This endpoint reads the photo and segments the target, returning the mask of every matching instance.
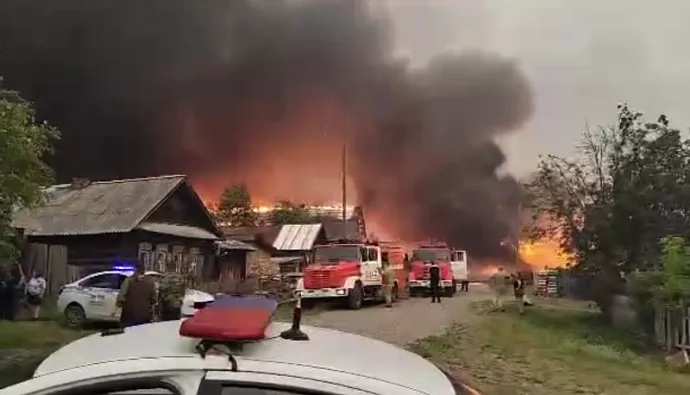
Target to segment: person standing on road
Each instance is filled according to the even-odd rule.
[[[32,320],[37,320],[40,315],[40,309],[47,286],[46,280],[39,271],[34,271],[32,278],[28,282],[26,286],[26,294],[27,298],[26,302],[29,308]]]
[[[384,253],[382,257],[382,268],[380,269],[380,273],[382,277],[384,298],[386,307],[391,308],[393,304],[393,298],[394,276],[394,272],[391,266],[386,253]]]
[[[436,262],[431,260],[429,268],[429,280],[431,295],[431,303],[441,303],[440,292],[440,268]]]
[[[135,273],[124,281],[120,292],[117,299],[117,305],[121,310],[120,322],[123,327],[129,327],[148,323],[152,322],[154,310],[157,298],[156,286],[153,280],[144,274],[144,266],[138,263],[135,267]]]
[[[524,289],[524,281],[520,277],[519,273],[517,273],[510,276],[513,278],[513,285],[514,295],[516,302],[518,306],[518,310],[520,314],[524,313],[524,308],[525,304],[524,297],[525,296]]]
[[[495,294],[494,301],[494,308],[498,309],[502,309],[503,305],[502,300],[508,292],[509,287],[511,283],[511,278],[508,274],[503,267],[499,267],[495,273],[491,277],[491,286]]]

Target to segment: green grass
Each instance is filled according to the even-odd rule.
[[[690,376],[670,371],[659,354],[647,350],[642,342],[633,334],[614,330],[601,324],[596,312],[579,309],[535,306],[522,315],[510,308],[505,312],[488,312],[485,304],[474,307],[477,317],[468,326],[456,325],[444,335],[426,338],[410,346],[412,350],[444,367],[487,395],[520,394],[546,395],[555,394],[605,394],[618,395],[652,394],[656,395],[690,393]]]
[[[8,386],[27,379],[31,377],[35,369],[40,363],[45,358],[63,345],[90,333],[89,331],[77,331],[66,328],[58,322],[47,320],[31,321],[0,322],[0,388]]]
[[[56,302],[51,299],[44,301],[40,319],[36,321],[28,321],[28,311],[21,310],[17,321],[0,321],[0,389],[30,378],[38,365],[50,354],[65,344],[91,333],[91,330],[73,330],[65,327],[62,323],[62,317],[55,310]]]

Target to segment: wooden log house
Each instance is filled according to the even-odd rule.
[[[42,270],[51,283],[61,283],[88,273],[112,268],[114,264],[141,261],[147,269],[164,272],[180,272],[189,268],[200,276],[209,275],[214,262],[220,231],[186,176],[179,175],[93,182],[83,179],[76,179],[70,184],[55,185],[47,189],[47,203],[41,207],[19,211],[14,216],[13,227],[23,229],[27,242],[48,245],[48,257],[52,246],[66,246],[66,259],[36,268]],[[37,267],[24,267],[28,271]]]

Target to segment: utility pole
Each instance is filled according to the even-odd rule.
[[[347,177],[347,144],[345,141],[342,147],[341,170],[341,183],[342,205],[343,236],[345,239],[348,236],[347,231],[347,189],[346,185]],[[331,113],[332,96],[329,96],[325,117],[325,123],[323,133],[324,138],[326,138],[329,130]]]
[[[345,141],[342,148],[342,211],[343,231],[343,235],[346,239],[348,237],[347,230],[347,216],[346,212],[347,196],[347,189],[346,185],[347,175],[347,144]]]

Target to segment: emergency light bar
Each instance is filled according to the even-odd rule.
[[[179,332],[181,336],[200,339],[204,342],[216,344],[233,344],[262,340],[266,338],[266,330],[270,324],[278,305],[275,299],[262,295],[224,295],[219,297],[207,307],[198,311],[190,318],[182,322]],[[295,305],[293,313],[293,321],[291,329],[283,332],[280,337],[289,340],[308,340],[308,336],[300,331],[301,313],[301,296],[295,293]]]
[[[182,322],[179,332],[181,336],[221,342],[242,342],[260,340],[265,338],[265,331],[269,325],[277,307],[277,302],[264,296],[250,295],[246,296],[222,296],[214,301],[211,305],[197,312],[190,318]]]

